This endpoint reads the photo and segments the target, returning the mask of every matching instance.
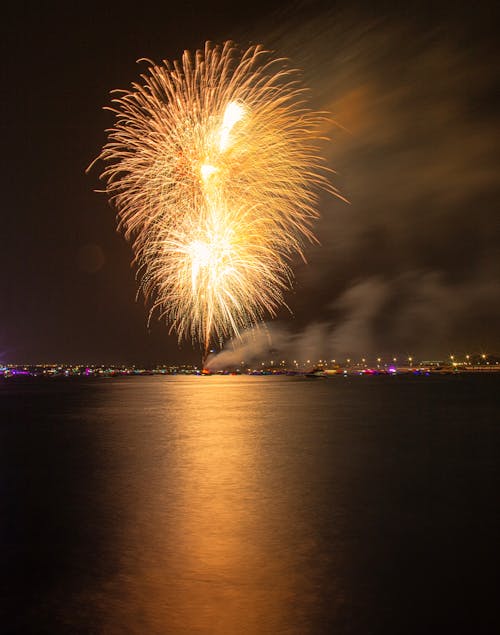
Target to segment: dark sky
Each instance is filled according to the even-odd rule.
[[[78,10],[68,4],[16,2],[2,17],[3,96],[2,100],[3,176],[0,288],[0,361],[23,362],[52,361],[161,363],[199,360],[199,351],[188,341],[180,347],[163,323],[147,324],[147,311],[137,295],[130,247],[115,230],[115,215],[99,188],[99,166],[88,176],[84,170],[98,154],[114,118],[101,108],[109,103],[109,90],[128,87],[140,74],[137,58],[172,59],[209,41],[232,39],[244,46],[257,41],[291,59],[313,91],[315,107],[331,111],[335,120],[326,150],[330,165],[338,171],[333,181],[351,203],[323,198],[317,233],[322,246],[308,249],[308,266],[297,264],[295,288],[287,298],[294,315],[283,312],[272,328],[285,351],[307,355],[405,353],[420,355],[500,350],[499,180],[497,52],[495,27],[499,17],[492,4],[480,3],[466,11],[449,4],[338,3],[327,10],[318,2],[245,4],[184,2],[136,3],[134,10],[121,3],[82,4]]]

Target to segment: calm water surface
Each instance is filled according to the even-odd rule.
[[[498,411],[499,377],[342,378],[310,380],[281,377],[221,377],[217,376],[15,381],[0,382],[0,551],[2,633],[274,634],[359,633],[494,633],[498,626],[496,585],[500,523],[498,498],[500,434]]]

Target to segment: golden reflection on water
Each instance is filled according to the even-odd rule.
[[[136,493],[137,509],[123,529],[120,570],[104,594],[115,597],[120,606],[106,607],[105,632],[120,632],[115,616],[118,611],[133,633],[254,633],[305,632],[300,625],[300,615],[294,616],[298,593],[302,608],[314,599],[314,592],[301,577],[300,560],[311,557],[315,544],[300,513],[300,503],[285,482],[286,465],[279,465],[279,438],[273,430],[280,392],[271,403],[267,388],[272,380],[255,378],[192,377],[171,379],[154,386],[155,394],[149,395],[148,425],[143,430],[156,446],[154,454],[158,459],[156,466],[142,466],[141,482],[144,490]],[[148,461],[152,458],[146,450],[142,458]]]
[[[4,395],[22,417],[1,428],[6,441],[2,469],[7,514],[1,530],[4,541],[6,632],[126,634],[257,633],[316,635],[334,633],[429,632],[430,625],[444,625],[440,632],[455,632],[463,620],[456,607],[468,579],[476,581],[469,591],[478,607],[484,604],[484,584],[494,577],[493,569],[477,583],[477,562],[487,563],[496,535],[492,524],[478,540],[470,532],[479,511],[494,519],[494,449],[498,439],[493,384],[458,378],[360,378],[319,381],[272,377],[142,377],[8,386]],[[457,553],[469,542],[480,546],[479,552],[472,550],[457,576]],[[435,620],[435,596],[439,598],[440,622]],[[26,400],[29,414],[22,420]]]

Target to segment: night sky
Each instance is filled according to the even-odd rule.
[[[329,163],[337,172],[332,181],[350,203],[323,196],[316,232],[321,244],[307,249],[308,265],[297,263],[294,289],[286,296],[293,315],[284,310],[269,330],[285,354],[314,356],[409,353],[419,356],[500,351],[500,269],[498,203],[499,194],[497,10],[485,2],[463,10],[451,4],[338,3],[327,10],[318,2],[246,4],[182,2],[138,3],[132,10],[122,3],[68,5],[15,2],[2,16],[3,96],[2,100],[3,180],[0,287],[0,362],[162,363],[199,361],[200,350],[187,341],[180,346],[163,323],[147,324],[148,311],[137,294],[130,247],[116,231],[115,214],[100,189],[99,164],[88,175],[84,171],[99,153],[114,117],[102,108],[110,103],[109,90],[129,87],[145,68],[135,63],[138,58],[177,59],[184,50],[231,38],[243,47],[259,41],[303,70],[303,82],[312,89],[314,107],[332,112],[331,141],[325,148]]]

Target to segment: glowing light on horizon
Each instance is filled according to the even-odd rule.
[[[156,312],[182,340],[187,337],[202,343],[207,351],[211,341],[224,339],[260,322],[266,314],[274,317],[278,308],[285,304],[284,293],[292,284],[291,258],[297,254],[303,257],[304,243],[316,241],[311,227],[317,216],[318,189],[334,192],[318,150],[323,115],[308,108],[304,92],[293,70],[256,45],[241,53],[229,41],[220,47],[207,43],[203,51],[185,52],[181,61],[152,64],[142,76],[142,83],[112,99],[116,122],[99,157],[106,163],[102,176],[106,183],[106,190],[118,212],[119,228],[132,243],[141,291],[150,303],[150,318]]]

